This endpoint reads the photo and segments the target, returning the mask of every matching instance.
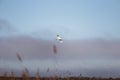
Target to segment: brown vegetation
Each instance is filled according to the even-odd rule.
[[[28,77],[30,76],[24,73],[23,72],[22,77],[15,77],[13,73],[11,73],[11,76],[7,76],[6,72],[4,76],[0,76],[0,80],[120,80],[120,78],[103,78],[89,77],[63,77],[65,78],[57,77],[41,77],[37,75],[38,76],[32,77]]]

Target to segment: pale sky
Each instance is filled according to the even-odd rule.
[[[16,59],[15,52],[19,52],[24,60],[24,64],[28,67],[31,72],[34,71],[34,72],[39,68],[44,72],[49,66],[51,69],[51,71],[54,70],[55,61],[54,56],[52,49],[53,44],[56,44],[58,48],[58,56],[59,68],[60,72],[68,71],[68,69],[74,73],[74,75],[79,75],[80,73],[86,76],[90,76],[117,77],[120,75],[120,69],[119,71],[120,63],[120,8],[120,0],[18,0],[0,0],[0,62],[1,66],[0,67],[3,71],[8,70],[9,71],[14,68],[17,72],[21,71],[23,65]],[[63,39],[63,44],[60,44],[55,41],[57,33],[61,35]],[[48,74],[47,72],[42,75]]]
[[[11,35],[18,35],[16,34],[23,35],[28,35],[33,36],[39,38],[45,38],[50,39],[57,34],[61,34],[65,39],[72,39],[91,38],[116,38],[120,38],[119,33],[120,35],[120,22],[119,24],[120,18],[120,5],[119,7],[120,1],[118,0],[74,0],[34,0],[36,1],[30,0],[22,0],[18,1],[14,0],[1,0],[0,9],[0,16],[1,20],[7,21],[10,25],[10,26],[14,27],[16,31],[15,34],[12,31]],[[8,35],[7,33],[6,36]]]

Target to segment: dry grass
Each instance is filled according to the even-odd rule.
[[[120,80],[120,78],[103,78],[89,77],[83,77],[81,73],[79,77],[73,77],[71,76],[71,72],[69,71],[67,71],[67,76],[63,78],[59,76],[58,77],[57,70],[57,65],[55,68],[55,75],[50,77],[41,77],[39,74],[39,69],[37,70],[36,75],[37,76],[31,77],[29,74],[29,72],[26,66],[23,65],[23,60],[19,53],[16,53],[18,59],[24,67],[25,69],[22,74],[21,77],[16,77],[14,71],[11,71],[11,75],[9,76],[7,75],[7,71],[6,73],[5,71],[3,76],[0,76],[0,80]],[[53,52],[56,56],[57,54],[57,49],[56,45],[53,45]],[[47,72],[50,72],[50,68],[49,69],[48,67]],[[56,66],[57,64],[57,57],[55,57],[56,59]]]
[[[38,71],[35,77],[30,77],[30,75],[28,73],[24,72],[22,73],[21,77],[15,77],[15,75],[13,71],[12,71],[10,76],[7,75],[7,72],[5,72],[3,76],[0,77],[0,80],[120,80],[120,78],[102,78],[90,77],[92,78],[88,77],[81,77],[83,76],[79,77],[66,77],[64,78],[56,76],[52,77],[40,77],[40,74],[39,76]]]

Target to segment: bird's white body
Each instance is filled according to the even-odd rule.
[[[63,42],[62,38],[58,35],[57,36],[57,40],[58,42],[63,43]]]

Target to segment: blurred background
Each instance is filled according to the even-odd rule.
[[[54,75],[56,62],[57,57],[57,66],[58,74],[64,76],[65,73],[69,71],[74,76],[78,76],[81,74],[89,77],[93,76],[98,77],[120,77],[120,0],[18,0],[0,0],[0,75],[3,75],[4,72],[11,73],[12,70],[18,76],[21,74],[25,67],[28,69],[31,76],[36,74],[38,68],[41,76],[49,76]],[[63,42],[62,44],[57,41],[56,38],[57,35],[61,35]],[[53,50],[53,45],[57,45],[56,46],[57,53],[55,54]]]

